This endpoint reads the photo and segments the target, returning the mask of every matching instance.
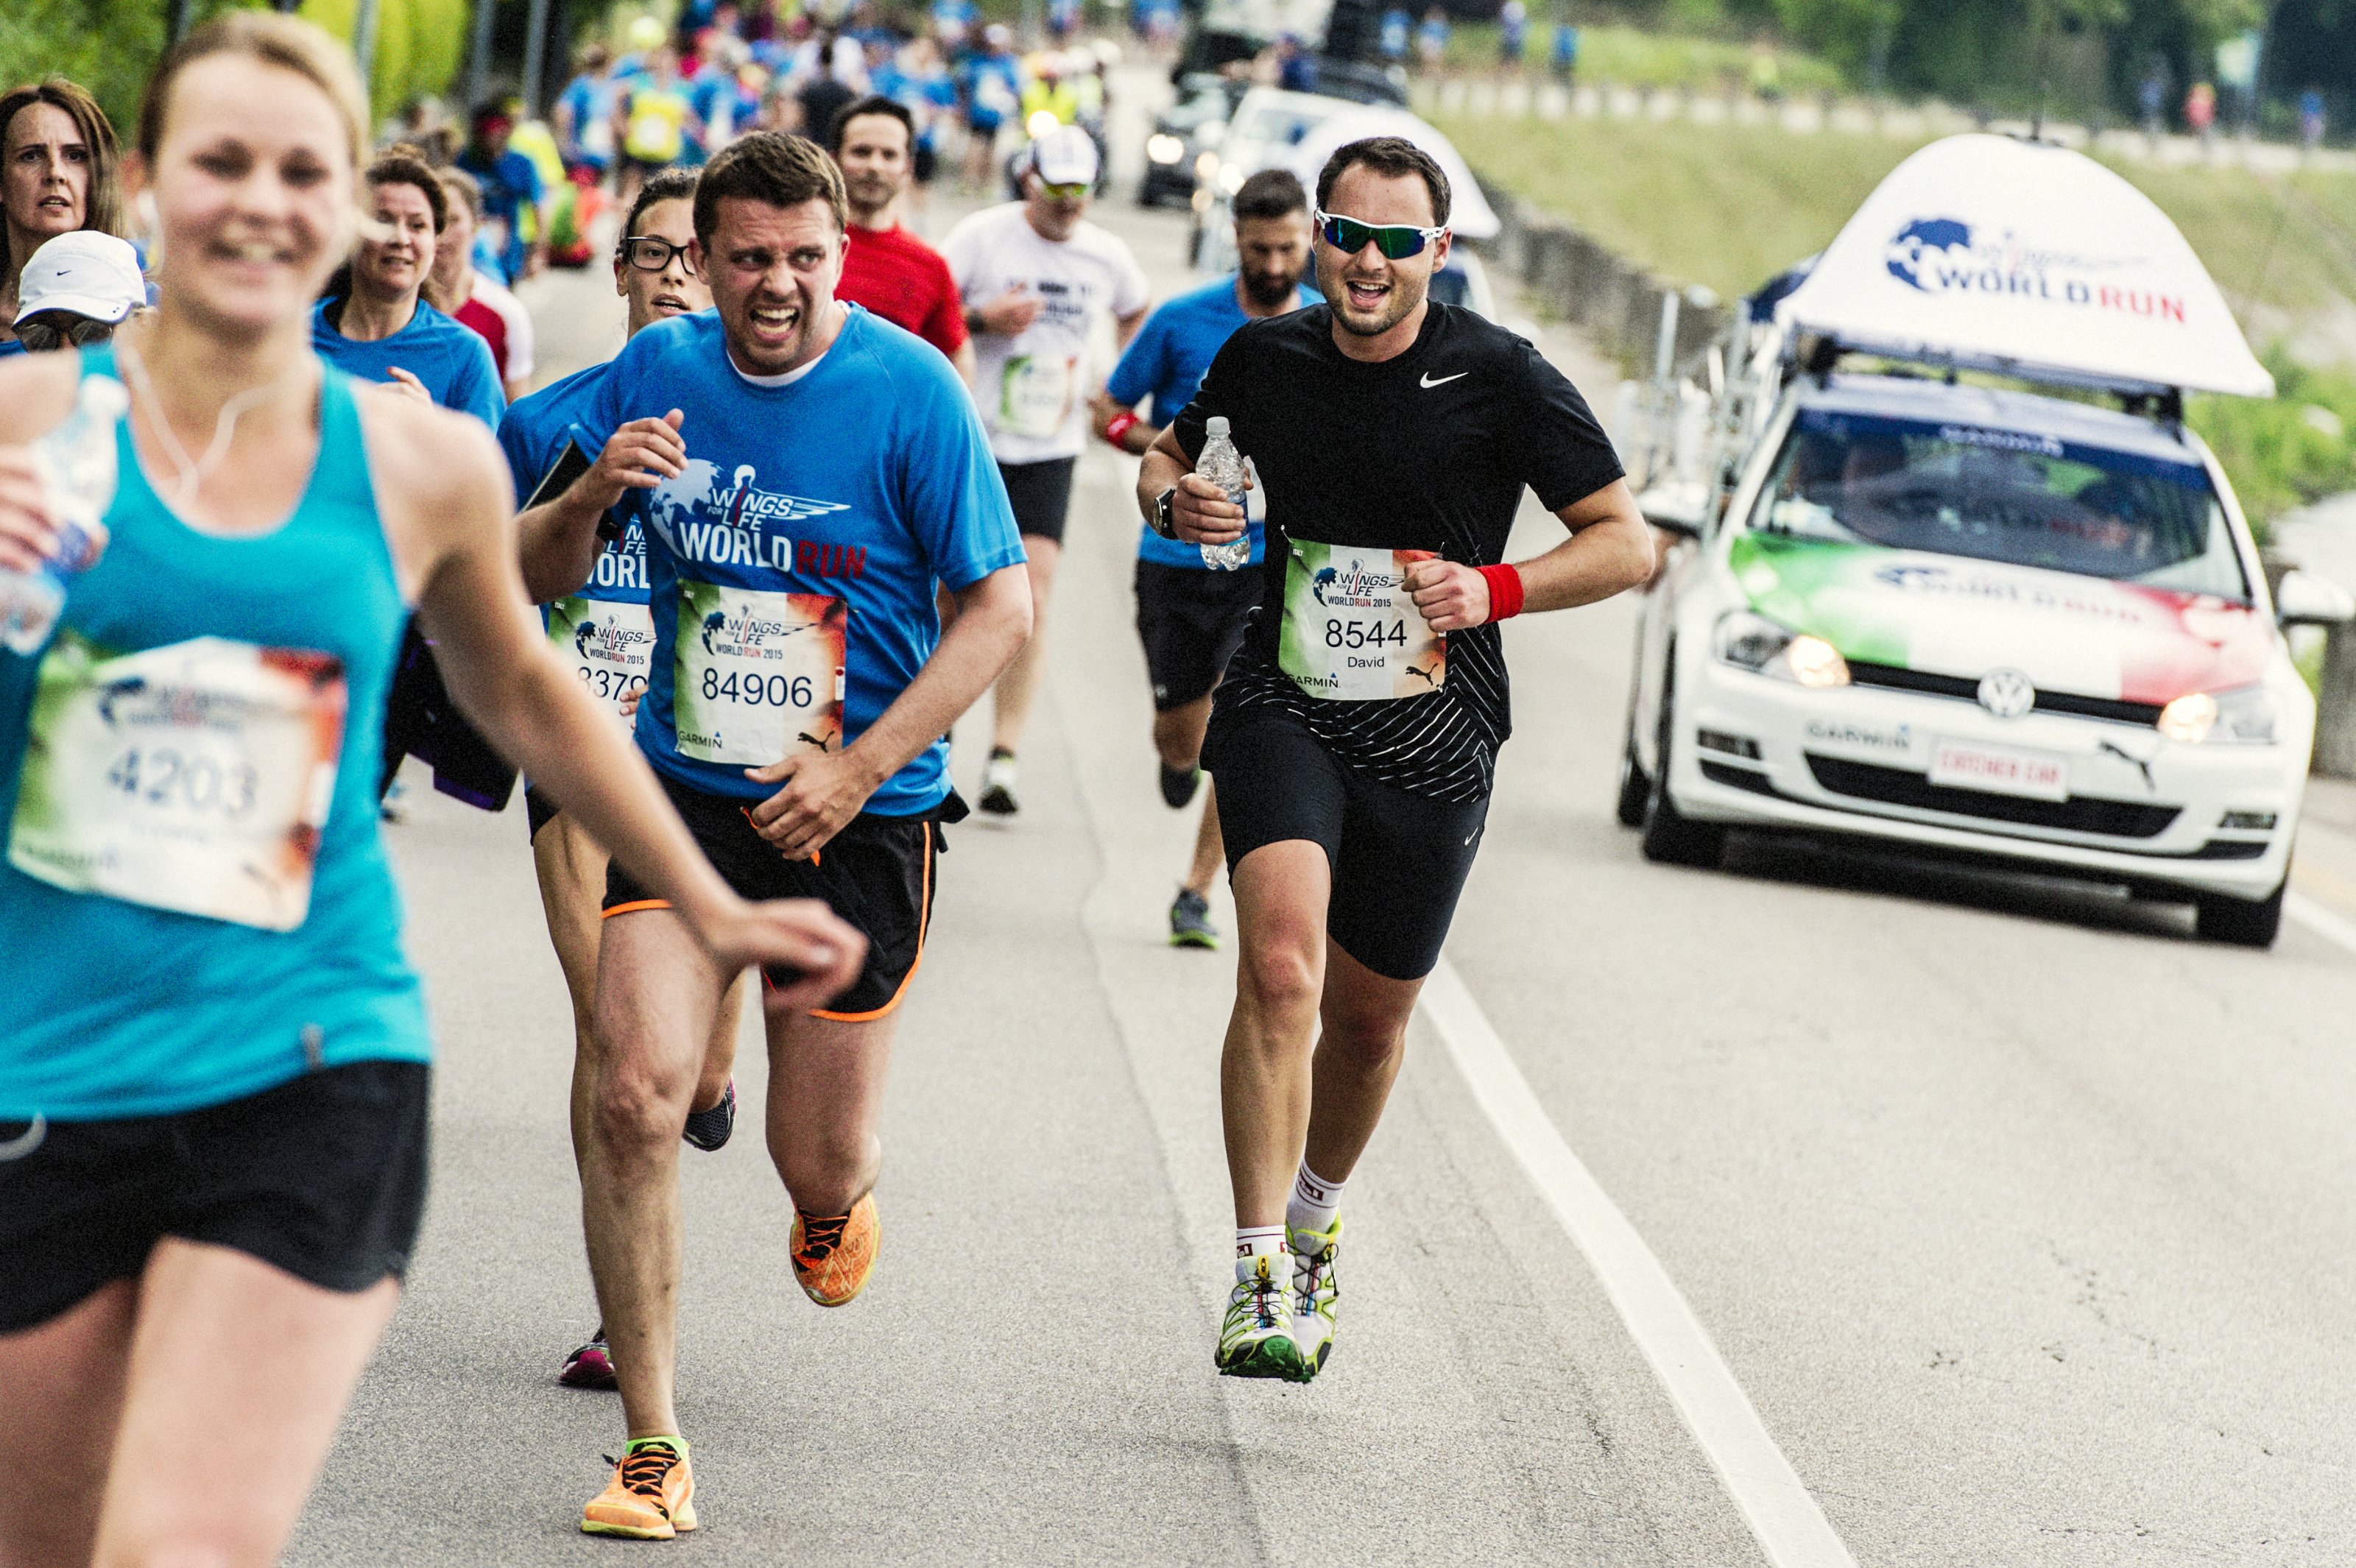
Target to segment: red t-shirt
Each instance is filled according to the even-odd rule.
[[[455,319],[484,338],[490,347],[493,360],[504,380],[508,374],[508,336],[506,324],[500,315],[479,298],[471,296],[452,313]]]
[[[885,231],[852,227],[838,297],[857,304],[897,325],[924,338],[948,356],[968,340],[959,292],[942,255],[898,226]]]

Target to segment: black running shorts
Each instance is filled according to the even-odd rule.
[[[1135,571],[1136,623],[1148,666],[1156,712],[1167,712],[1210,694],[1243,638],[1252,613],[1261,603],[1264,568],[1256,564],[1233,571],[1188,569],[1140,559]]]
[[[1074,457],[1023,464],[999,464],[999,467],[1008,496],[1020,535],[1044,538],[1060,544],[1065,532],[1077,458]]]
[[[1440,801],[1384,784],[1344,765],[1299,722],[1282,712],[1256,708],[1233,716],[1215,712],[1203,758],[1216,784],[1216,802],[1229,873],[1254,849],[1285,840],[1311,840],[1324,848],[1332,877],[1326,931],[1334,944],[1374,972],[1397,980],[1419,980],[1435,966],[1486,820],[1487,796],[1467,803]]]
[[[427,1181],[431,1070],[412,1061],[368,1061],[321,1069],[246,1098],[184,1113],[112,1120],[0,1124],[0,1334],[49,1322],[114,1279],[137,1277],[155,1243],[167,1236],[233,1248],[322,1288],[353,1293],[404,1274],[421,1225]]]
[[[554,800],[526,780],[524,792],[529,839],[536,839],[539,832],[560,814],[560,808]]]
[[[712,865],[739,895],[753,901],[817,897],[868,938],[866,963],[852,985],[815,1017],[853,1022],[885,1017],[896,1008],[922,959],[941,825],[932,817],[860,815],[809,860],[790,860],[757,833],[748,814],[754,801],[705,794],[665,776],[660,779],[673,805]],[[616,859],[609,862],[603,908],[605,917],[670,906],[640,885]]]

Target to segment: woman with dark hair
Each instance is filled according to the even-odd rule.
[[[57,235],[86,229],[119,235],[123,228],[115,133],[102,111],[84,89],[59,77],[0,94],[0,357],[24,351],[9,325],[19,312],[18,283],[26,262],[40,245]]]
[[[377,156],[362,176],[363,211],[369,218],[349,263],[313,314],[312,347],[327,361],[359,380],[394,382],[426,401],[475,415],[495,431],[507,401],[487,344],[429,302],[427,296],[438,238],[448,222],[448,197],[434,171],[411,148],[398,144]]]

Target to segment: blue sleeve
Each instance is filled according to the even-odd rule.
[[[898,402],[905,413],[895,439],[901,507],[937,579],[955,592],[996,571],[1026,560],[1004,485],[975,405],[946,359],[930,351],[931,361],[894,378],[904,386],[922,376],[926,382],[919,395]]]
[[[536,460],[530,413],[525,402],[511,406],[501,418],[497,428],[498,440],[508,464],[519,505],[535,489],[544,466]]]
[[[468,328],[458,328],[467,342],[457,346],[453,357],[455,360],[447,396],[447,406],[482,420],[494,432],[498,429],[506,411],[506,400],[487,343]]]
[[[1132,409],[1162,382],[1167,336],[1165,323],[1169,306],[1154,310],[1121,356],[1107,382],[1107,391],[1115,402]]]

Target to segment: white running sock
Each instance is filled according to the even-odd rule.
[[[1330,1230],[1337,1214],[1344,1186],[1344,1182],[1328,1180],[1311,1170],[1304,1161],[1298,1171],[1292,1194],[1287,1205],[1287,1224],[1290,1229],[1321,1232]]]
[[[1264,1255],[1278,1255],[1286,1252],[1284,1225],[1238,1227],[1236,1232],[1237,1243],[1236,1255],[1238,1259]]]

